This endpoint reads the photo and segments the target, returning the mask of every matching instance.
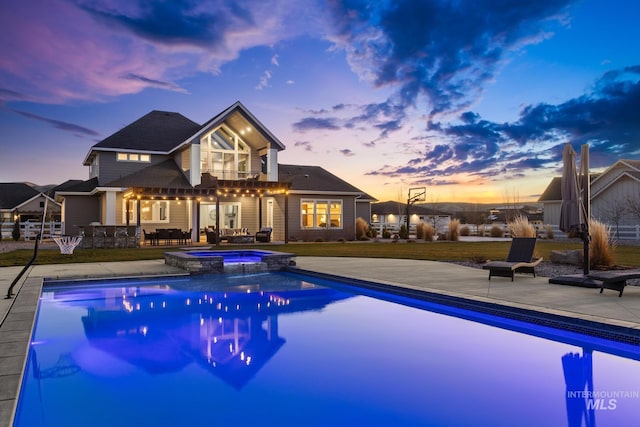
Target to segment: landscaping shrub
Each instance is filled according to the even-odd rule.
[[[610,227],[594,219],[590,219],[589,224],[589,228],[591,236],[590,256],[589,256],[591,265],[595,267],[596,266],[607,267],[612,266],[614,261],[613,256],[613,250],[614,246],[610,234]]]
[[[389,239],[387,238],[391,238],[391,232],[385,227],[383,227],[382,234],[382,238]]]
[[[551,225],[546,225],[544,226],[545,234],[545,238],[548,239],[554,239],[554,233],[553,229]]]
[[[433,225],[429,223],[430,224],[424,224],[423,230],[424,236],[425,237],[423,237],[425,241],[433,241],[436,234],[436,231]]]
[[[363,218],[359,217],[356,220],[356,225],[355,223],[356,231],[356,238],[357,240],[361,240],[362,238],[367,236],[367,232],[369,227],[369,225]]]
[[[471,235],[471,231],[469,226],[467,225],[463,225],[465,226],[460,227],[460,235],[463,236],[469,236]]]
[[[504,232],[501,226],[497,225],[494,225],[490,228],[489,233],[490,237],[502,237],[504,236]]]
[[[530,224],[527,217],[522,215],[519,215],[514,218],[514,220],[508,223],[507,226],[513,238],[514,237],[536,237],[536,230],[534,226]]]
[[[426,224],[422,222],[421,222],[416,225],[416,237],[418,240],[424,238],[424,227]]]
[[[458,219],[454,219],[449,222],[449,228],[447,236],[447,240],[452,241],[457,241],[459,240],[459,236],[460,220]]]
[[[399,234],[399,238],[403,239],[407,239],[409,236],[409,232],[405,224],[400,227]]]

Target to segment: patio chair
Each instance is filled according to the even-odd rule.
[[[639,268],[634,270],[616,270],[596,272],[589,274],[587,278],[602,282],[600,292],[601,294],[605,288],[618,291],[619,293],[619,297],[621,297],[625,286],[627,285],[627,280],[640,278],[640,272]]]
[[[542,257],[534,260],[533,255],[536,242],[536,237],[529,238],[517,237],[512,240],[510,249],[506,261],[492,261],[483,265],[483,269],[489,270],[489,281],[492,276],[509,277],[514,281],[514,273],[523,273],[532,274],[535,278],[535,267],[542,261]]]
[[[264,227],[259,231],[257,232],[255,236],[255,240],[259,242],[270,242],[271,237],[272,229],[271,227]]]

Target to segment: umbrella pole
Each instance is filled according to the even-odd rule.
[[[589,145],[584,143],[581,147],[582,185],[582,197],[584,213],[585,223],[582,228],[583,252],[583,260],[584,276],[588,275],[590,271],[590,255],[589,257],[590,233],[589,227],[590,219],[590,197],[589,154]]]

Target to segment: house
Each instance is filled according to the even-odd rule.
[[[394,201],[387,201],[385,202],[374,203],[371,205],[372,219],[372,226],[376,228],[380,231],[385,228],[393,232],[398,231],[402,225],[406,225],[407,211],[407,204]],[[412,231],[419,222],[431,223],[438,232],[445,231],[451,220],[451,214],[439,211],[431,208],[418,205],[412,205],[409,212],[410,222],[410,228]]]
[[[590,175],[591,217],[611,226],[619,238],[640,240],[640,160],[633,160],[623,159],[618,161],[601,173]],[[559,225],[560,209],[562,204],[561,183],[561,177],[554,177],[539,199],[544,207],[544,223],[554,226]]]
[[[28,237],[25,233],[26,224],[33,223],[33,229],[39,228],[34,225],[41,223],[46,204],[47,210],[47,214],[45,219],[48,221],[55,221],[60,219],[61,206],[46,194],[28,183],[0,183],[0,222],[2,225],[1,237],[6,238],[11,236],[13,225],[16,220],[22,224],[22,232],[23,237]],[[28,231],[28,235],[33,234]]]
[[[320,167],[285,165],[278,164],[278,155],[285,147],[242,103],[237,102],[201,126],[178,113],[153,111],[94,145],[84,159],[84,165],[89,167],[89,179],[85,181],[69,181],[56,188],[56,197],[62,201],[62,214],[66,234],[78,234],[88,224],[125,226],[135,225],[146,231],[175,228],[191,231],[191,239],[198,242],[205,229],[230,230],[248,229],[252,234],[264,227],[272,227],[272,239],[288,242],[290,238],[309,240],[355,239],[355,221],[358,216],[369,217],[372,197]]]

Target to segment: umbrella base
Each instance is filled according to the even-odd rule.
[[[600,288],[601,284],[585,275],[581,274],[576,274],[570,275],[557,276],[549,279],[549,283],[552,284],[575,286],[590,288]]]

